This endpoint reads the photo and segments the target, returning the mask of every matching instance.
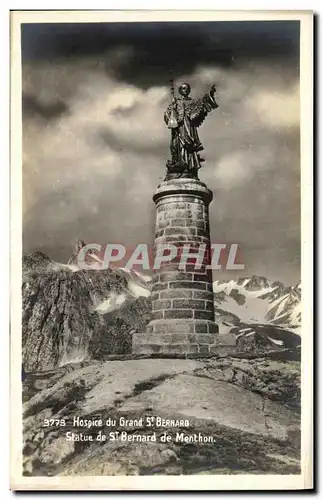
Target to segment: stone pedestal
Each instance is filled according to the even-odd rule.
[[[133,339],[133,353],[137,354],[186,355],[208,355],[216,352],[218,328],[214,321],[214,311],[212,281],[212,270],[206,268],[211,261],[210,247],[209,216],[208,206],[212,199],[212,192],[200,181],[193,179],[178,179],[163,182],[159,185],[153,197],[157,209],[155,241],[155,255],[158,245],[172,244],[178,248],[178,255],[170,262],[162,263],[160,269],[155,271],[152,288],[152,318],[145,333],[135,333]],[[198,251],[200,245],[206,245],[206,251],[201,269],[194,268],[195,260],[192,256],[182,270],[179,263],[183,246],[189,244],[191,252]]]

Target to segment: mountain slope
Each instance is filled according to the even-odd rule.
[[[69,265],[57,263],[41,252],[36,252],[23,258],[23,276],[22,295],[23,299],[22,332],[23,364],[25,371],[48,369],[67,363],[84,359],[93,351],[98,352],[98,339],[104,339],[104,352],[116,353],[131,352],[131,332],[144,327],[148,321],[142,310],[150,311],[149,296],[148,288],[139,280],[136,284],[132,275],[119,269],[85,270],[78,269],[72,261]]]
[[[101,358],[109,354],[122,354],[131,353],[132,333],[143,331],[150,319],[151,308],[150,293],[150,278],[132,270],[119,268],[81,270],[76,259],[79,251],[85,244],[79,240],[68,264],[54,262],[42,252],[35,252],[23,258],[23,285],[22,289],[23,305],[22,328],[23,364],[25,371],[43,370],[92,357]],[[220,342],[231,345],[236,341],[238,351],[247,352],[262,352],[270,350],[294,349],[301,344],[300,337],[296,334],[300,327],[300,307],[301,286],[287,287],[279,282],[273,282],[263,277],[254,276],[236,281],[214,281],[215,321],[219,324]],[[103,263],[95,255],[94,264]],[[225,340],[228,333],[233,337],[232,341]]]
[[[249,278],[241,278],[236,281],[232,280],[228,281],[220,280],[213,282],[215,305],[221,309],[238,317],[243,321],[247,323],[256,323],[273,324],[291,329],[296,332],[300,331],[301,321],[301,285],[291,286],[286,286],[281,282],[269,280],[265,277],[253,276]]]

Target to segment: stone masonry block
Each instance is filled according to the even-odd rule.
[[[196,236],[200,230],[198,230],[194,227],[184,226],[186,227],[180,226],[173,227],[167,228],[163,230],[165,235],[167,236],[172,235],[180,235],[182,234],[189,238],[192,236]],[[163,235],[158,235],[161,236]]]
[[[172,203],[172,207],[170,208],[174,209],[178,209],[176,210],[182,209],[186,209],[187,207],[187,203],[183,202],[178,202],[176,201]]]
[[[155,292],[162,290],[164,290],[168,288],[168,283],[156,283],[152,285],[152,291]]]
[[[189,221],[187,219],[183,218],[174,218],[176,219],[171,219],[169,222],[173,228],[173,226],[180,227],[185,227],[187,226]]]
[[[205,222],[207,219],[208,215],[202,212],[203,211],[198,211],[194,210],[193,212],[192,210],[192,219],[191,217],[188,221],[187,220],[188,224],[193,224],[193,225],[197,222]]]
[[[208,333],[208,325],[206,321],[200,322],[202,321],[198,322],[196,320],[195,325],[195,332],[198,333]]]
[[[162,220],[160,221],[156,224],[156,229],[158,226],[158,230],[161,229],[163,229],[167,227],[168,226],[170,226],[171,222],[166,220],[167,221],[163,220]]]
[[[194,323],[192,320],[182,319],[170,319],[166,320],[161,320],[152,322],[148,325],[153,327],[153,333],[166,333],[171,334],[178,333],[185,334],[194,333]]]
[[[175,290],[169,289],[164,291],[160,292],[160,298],[163,299],[188,299],[192,298],[194,292],[190,290],[182,290],[184,289]]]
[[[204,301],[205,306],[205,310],[211,311],[213,314],[214,309],[214,305],[213,301]]]
[[[208,324],[208,329],[209,333],[218,333],[219,329],[217,324],[212,322]]]
[[[195,242],[200,243],[198,244],[205,243],[207,245],[208,245],[210,240],[209,239],[204,233],[203,235],[193,236],[192,235],[188,241],[189,242]]]
[[[194,313],[194,318],[199,319],[213,320],[213,312],[211,311],[207,311],[195,310]]]
[[[206,291],[202,290],[204,291],[193,291],[193,298],[196,299],[212,301],[213,303],[213,293],[209,292],[210,291]]]
[[[193,274],[189,273],[177,272],[167,272],[165,273],[160,275],[160,281],[163,282],[168,282],[181,281],[183,280],[188,281],[193,279]]]
[[[181,288],[188,289],[205,290],[209,290],[209,284],[207,283],[198,282],[182,281],[177,281],[175,282],[169,282],[168,284],[170,289],[177,289]]]
[[[162,345],[156,345],[148,343],[146,344],[142,344],[138,342],[137,337],[133,339],[132,350],[133,354],[144,354],[148,355],[157,354],[162,350]]]
[[[151,319],[153,320],[162,319],[163,317],[163,311],[159,310],[160,311],[152,311],[151,315]]]
[[[214,335],[208,334],[196,334],[195,336],[197,345],[198,344],[207,344],[209,345],[214,343],[215,339]]]
[[[165,220],[180,218],[183,218],[188,219],[192,218],[192,212],[189,210],[171,210],[165,213]]]
[[[162,263],[160,270],[158,271],[160,275],[163,274],[173,272],[184,272],[179,269],[179,265],[178,262],[172,262],[172,261],[170,262]]]
[[[194,235],[198,236],[207,237],[207,234],[205,229],[203,225],[203,228],[202,229],[197,227],[196,229],[195,227],[195,230]],[[166,231],[169,229],[164,230]]]
[[[204,221],[208,220],[208,213],[204,212],[202,209],[198,209],[201,207],[197,207],[197,209],[192,208],[191,210],[193,214],[193,220],[197,221]]]
[[[201,268],[196,267],[194,264],[190,263],[189,263],[184,266],[184,269],[181,268],[183,267],[178,265],[179,270],[182,271],[193,273],[200,272],[204,273],[202,272],[206,271],[206,268],[202,266]],[[189,260],[191,260],[190,258]]]
[[[162,262],[161,265],[160,269],[158,271],[159,275],[163,273],[170,272],[174,272],[172,271],[178,272],[183,272],[183,270],[181,271],[179,268],[179,263],[176,258],[174,259],[166,262]]]
[[[164,317],[165,319],[169,318],[193,318],[193,311],[189,309],[173,309],[171,310],[165,310],[164,313]],[[197,311],[199,312],[203,312],[204,313],[208,311]]]
[[[181,344],[183,343],[179,344],[166,345],[162,347],[162,352],[166,354],[171,354],[175,353],[180,354],[189,354],[198,353],[198,347],[197,345],[189,344]]]
[[[199,345],[199,353],[204,354],[209,354],[210,352],[209,345]]]
[[[203,230],[203,234],[204,234],[205,228],[205,221],[195,221],[194,223],[194,227],[196,227],[198,229]]]
[[[177,299],[173,300],[172,307],[176,309],[185,309],[189,308],[194,309],[205,309],[205,301],[201,300],[191,299],[180,299],[176,300]]]
[[[163,245],[179,243],[185,244],[188,243],[188,238],[187,236],[183,234],[179,235],[173,234],[175,235],[170,235],[161,237],[155,239],[155,249],[157,245]]]
[[[191,251],[197,253],[200,246],[200,243],[186,240],[187,241],[180,241],[172,243],[173,245],[182,249],[184,245],[188,245],[190,250]]]
[[[198,281],[207,282],[209,283],[210,279],[209,278],[209,274],[207,273],[194,273],[193,276],[194,281]]]
[[[137,333],[136,336],[136,342],[140,344],[167,344],[171,343],[171,335],[169,334],[160,333],[156,334],[150,334],[147,332],[143,332],[145,333]]]
[[[170,335],[170,343],[175,344],[188,343],[188,335],[184,333],[174,333]]]
[[[165,204],[161,204],[159,205],[158,205],[156,209],[158,213],[159,212],[168,211],[169,209],[169,207]]]

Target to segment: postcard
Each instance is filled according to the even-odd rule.
[[[11,11],[11,489],[16,490],[296,490],[313,488],[312,395],[313,342],[312,252],[313,244],[313,13],[308,11]]]

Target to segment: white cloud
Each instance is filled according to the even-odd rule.
[[[250,181],[251,178],[257,175],[260,170],[264,170],[271,167],[271,150],[267,147],[262,147],[255,150],[251,148],[247,150],[242,150],[234,151],[222,157],[215,168],[214,176],[219,187],[225,189],[231,189]]]
[[[165,175],[165,163],[169,154],[169,132],[163,121],[163,113],[169,99],[169,89],[162,86],[146,90],[118,82],[107,76],[106,68],[83,61],[74,66],[42,64],[28,70],[24,77],[24,88],[45,104],[60,99],[67,102],[70,112],[48,122],[31,116],[24,122],[24,207],[27,212],[27,237],[32,249],[39,248],[44,241],[49,247],[57,245],[68,247],[71,239],[79,237],[93,241],[150,241],[154,220],[154,207],[151,197],[157,185]],[[193,98],[205,92],[213,82],[217,84],[219,108],[209,115],[199,131],[205,150],[202,155],[207,160],[200,173],[201,180],[207,183],[215,192],[214,214],[212,219],[217,237],[235,241],[241,236],[255,243],[257,233],[253,227],[249,229],[240,221],[252,219],[255,226],[268,218],[272,219],[265,237],[262,230],[259,246],[271,245],[264,239],[274,234],[287,237],[292,218],[291,212],[297,203],[293,194],[297,187],[297,147],[293,148],[288,128],[297,126],[297,86],[291,86],[282,69],[280,74],[268,68],[249,67],[235,69],[199,68],[195,73],[181,79],[191,82]],[[296,237],[299,217],[297,213],[293,218]],[[278,215],[273,215],[272,199]]]
[[[88,198],[102,188],[102,180],[94,187],[98,174],[103,175],[108,185],[124,171],[126,175],[137,174],[145,163],[136,157],[135,151],[129,159],[129,146],[133,145],[145,149],[146,145],[165,143],[165,153],[167,149],[167,137],[164,130],[163,115],[163,103],[167,97],[167,89],[162,87],[144,91],[135,87],[117,84],[102,72],[93,73],[91,77],[85,71],[76,88],[75,93],[69,104],[69,113],[47,123],[29,119],[24,128],[24,155],[25,201],[24,208],[28,211],[40,196],[55,189],[58,182],[61,189],[64,185],[77,184],[87,179],[87,192],[83,194]],[[102,130],[110,131],[124,147],[119,152],[105,144],[99,135]],[[45,77],[42,75],[41,81],[43,86]],[[34,92],[38,91],[35,80]],[[43,70],[48,70],[46,65]],[[53,74],[49,72],[51,79]]]
[[[245,101],[245,113],[252,114],[252,118],[263,123],[265,125],[277,129],[295,127],[299,127],[300,121],[300,110],[299,85],[295,85],[282,91],[273,90],[271,91],[264,89],[257,90]]]

